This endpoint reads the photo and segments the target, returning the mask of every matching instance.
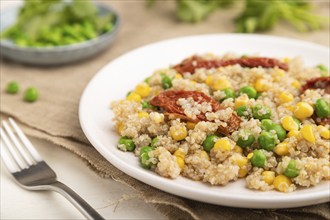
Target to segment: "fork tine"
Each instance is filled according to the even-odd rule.
[[[11,173],[14,173],[20,171],[20,169],[17,164],[13,162],[13,160],[10,155],[6,147],[5,148],[5,143],[4,143],[1,138],[0,143],[1,147],[1,151],[0,155],[4,164]]]
[[[35,163],[31,160],[31,159],[26,152],[26,151],[22,146],[22,145],[18,140],[14,133],[13,133],[11,129],[7,123],[6,121],[1,122],[3,123],[4,128],[12,142],[16,147],[16,148],[21,155],[25,161],[27,165],[31,165]]]
[[[26,148],[34,159],[34,160],[38,162],[43,161],[43,160],[39,154],[36,150],[35,148],[22,131],[18,126],[15,121],[11,118],[8,119],[10,123],[21,140],[21,141],[25,146]]]
[[[8,150],[17,164],[20,169],[24,169],[28,167],[26,165],[14,149],[14,147],[7,136],[5,132],[1,127],[0,129],[0,134],[1,138],[7,147]]]

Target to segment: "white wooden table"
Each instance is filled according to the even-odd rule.
[[[44,159],[56,172],[59,180],[66,184],[74,190],[99,212],[105,219],[168,219],[160,213],[151,205],[145,204],[142,200],[135,198],[117,203],[123,195],[132,196],[136,195],[136,192],[130,188],[122,184],[109,179],[104,179],[100,177],[95,173],[80,159],[77,156],[63,148],[56,146],[46,141],[33,138],[30,139]],[[29,191],[21,188],[15,183],[2,162],[1,167],[0,189],[1,199],[0,219],[85,219],[64,197],[54,192],[43,191],[45,192]]]

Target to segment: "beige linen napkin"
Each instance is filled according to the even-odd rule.
[[[122,24],[118,36],[113,45],[101,54],[92,58],[65,66],[47,67],[39,67],[20,64],[1,58],[1,114],[12,116],[24,125],[25,130],[29,135],[47,140],[65,148],[79,156],[96,172],[106,178],[112,178],[125,184],[137,190],[141,199],[148,203],[155,204],[157,208],[171,219],[302,219],[330,219],[329,203],[306,207],[290,209],[272,210],[242,209],[219,206],[198,202],[168,194],[145,184],[128,176],[113,166],[100,155],[87,140],[80,127],[78,115],[79,100],[85,87],[89,81],[102,67],[113,59],[126,52],[140,46],[157,41],[180,36],[213,33],[224,33],[233,32],[232,18],[237,14],[239,8],[224,10],[215,13],[204,22],[199,24],[191,24],[181,23],[174,18],[175,3],[171,1],[159,1],[152,10],[148,10],[145,6],[145,1],[116,1],[101,1],[102,3],[110,5],[118,12],[122,19]],[[298,38],[329,46],[329,29],[310,33],[297,33],[284,24],[267,34]],[[18,81],[22,89],[31,86],[37,87],[41,93],[38,101],[34,103],[27,103],[22,100],[22,93],[15,95],[5,94],[4,89],[7,83],[12,80]],[[324,0],[320,13],[329,16],[329,4]],[[227,51],[219,51],[220,54]]]

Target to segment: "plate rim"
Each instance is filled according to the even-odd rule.
[[[146,180],[145,174],[148,177],[151,173],[146,172],[142,174],[138,173],[143,168],[131,167],[131,170],[122,167],[120,166],[126,164],[122,161],[114,158],[110,161],[105,155],[107,154],[106,150],[98,140],[96,140],[89,134],[87,126],[82,118],[84,111],[84,103],[86,99],[87,93],[93,83],[101,73],[111,65],[129,54],[136,53],[140,50],[142,50],[159,44],[168,43],[175,41],[195,38],[208,37],[230,37],[232,36],[246,38],[260,38],[268,40],[280,40],[292,44],[304,44],[304,46],[323,50],[327,49],[326,46],[302,40],[269,35],[249,34],[204,34],[200,35],[191,35],[158,41],[135,48],[122,54],[116,58],[110,61],[97,72],[88,83],[83,92],[79,104],[79,120],[83,132],[96,150],[108,161],[117,168],[126,174],[151,186],[174,195],[208,203],[233,207],[266,209],[275,207],[269,205],[272,202],[284,202],[282,206],[277,206],[277,208],[285,208],[298,207],[326,202],[330,200],[329,196],[330,190],[317,192],[308,192],[301,194],[295,194],[294,197],[284,196],[282,192],[277,196],[270,198],[263,198],[263,200],[252,201],[256,204],[267,203],[268,206],[260,207],[252,204],[244,206],[234,204],[238,200],[246,202],[252,200],[241,195],[223,194],[220,198],[228,200],[224,203],[215,203],[205,199],[204,196],[210,196],[216,199],[219,199],[219,195],[215,196],[209,193],[207,194],[201,190],[191,190],[187,187],[181,186],[180,190],[187,192],[184,196],[181,194],[162,186],[156,185],[150,181]],[[161,181],[165,179],[166,184],[168,184],[172,187],[178,187],[172,180],[168,181],[168,179],[163,177],[153,175],[157,180]],[[308,198],[312,202],[302,204],[296,201]],[[264,193],[258,191],[255,193]],[[296,202],[295,205],[291,202]],[[133,171],[139,171],[136,173]]]

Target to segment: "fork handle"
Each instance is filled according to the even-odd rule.
[[[58,181],[54,181],[56,182],[50,184],[49,187],[50,185],[51,190],[55,191],[59,193],[69,200],[87,219],[92,220],[104,220],[104,218],[82,198],[79,195],[66,185]]]

